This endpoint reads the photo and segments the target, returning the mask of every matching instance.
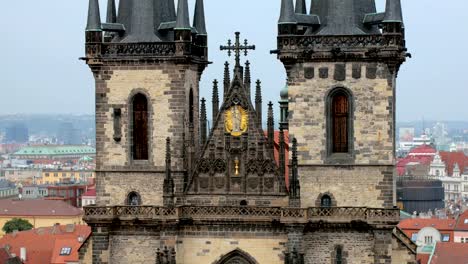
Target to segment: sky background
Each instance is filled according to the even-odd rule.
[[[16,0],[3,3],[0,19],[0,49],[2,53],[0,68],[0,115],[21,113],[28,114],[34,113],[94,114],[94,83],[91,72],[85,63],[77,58],[84,56],[84,30],[86,23],[88,0]],[[450,0],[443,4],[438,0],[402,0],[405,21],[408,50],[413,56],[400,70],[397,86],[397,121],[422,120],[468,120],[468,72],[466,66],[468,62],[468,53],[463,51],[468,42],[466,14],[468,0]],[[264,103],[273,101],[278,112],[279,91],[284,87],[286,78],[283,66],[269,51],[276,48],[277,22],[279,16],[280,0],[205,0],[206,18],[209,37],[209,59],[214,62],[204,72],[201,85],[201,95],[211,101],[212,80],[216,78],[222,82],[224,61],[234,59],[228,58],[226,52],[219,51],[219,45],[224,45],[229,38],[234,39],[234,31],[240,31],[242,39],[246,38],[258,48],[247,56],[251,63],[253,81],[260,79],[263,84]],[[104,22],[106,0],[100,0],[102,18]],[[376,0],[379,11],[384,11],[385,0]],[[191,18],[193,18],[194,0],[189,0]]]

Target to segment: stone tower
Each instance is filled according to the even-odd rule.
[[[329,206],[339,208],[359,207],[389,209],[395,206],[394,173],[395,151],[395,99],[396,79],[400,66],[406,58],[404,26],[400,0],[387,0],[385,13],[377,13],[374,0],[351,1],[347,0],[312,0],[310,13],[306,13],[305,0],[297,0],[295,10],[292,0],[282,0],[281,12],[278,24],[278,59],[284,64],[289,82],[288,94],[289,98],[289,134],[297,140],[297,172],[300,189],[300,207]],[[302,243],[307,263],[330,263],[338,254],[349,263],[390,263],[392,252],[390,244],[395,223],[388,222],[384,225],[370,225],[363,230],[352,226],[355,218],[346,228],[337,226],[315,225],[314,232],[302,234]],[[331,252],[328,256],[321,255],[324,251]],[[391,263],[407,263],[395,261]]]

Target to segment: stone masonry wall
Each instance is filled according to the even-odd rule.
[[[301,188],[301,207],[313,207],[317,205],[317,201],[321,194],[328,193],[332,195],[338,207],[351,207],[362,206],[378,208],[389,208],[393,207],[393,166],[309,166],[305,167],[299,167],[299,172]]]
[[[324,164],[327,157],[326,122],[326,97],[329,91],[336,87],[343,87],[349,89],[353,96],[354,112],[354,148],[355,164],[391,164],[393,160],[393,140],[394,136],[393,117],[394,106],[393,101],[393,81],[386,64],[362,63],[305,63],[295,65],[289,72],[289,96],[290,100],[289,107],[289,134],[297,138],[298,146],[299,164]]]

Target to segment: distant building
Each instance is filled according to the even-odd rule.
[[[69,122],[65,122],[60,125],[58,133],[58,138],[61,143],[65,145],[78,145],[83,143],[80,136],[80,130],[76,129],[73,125],[73,124]]]
[[[26,185],[21,188],[21,198],[24,199],[36,199],[46,197],[48,196],[48,191],[47,186],[30,185]]]
[[[18,195],[18,190],[14,183],[11,182],[6,180],[0,180],[0,199],[17,197]]]
[[[421,177],[416,178],[410,177],[399,177],[397,180],[397,201],[400,209],[412,214],[413,212],[421,213],[425,213],[429,211],[433,212],[434,211],[445,207],[444,200],[444,189],[440,180],[432,179]]]
[[[24,124],[18,123],[16,123],[6,128],[5,144],[6,143],[27,143],[29,138],[29,133],[27,128]]]
[[[0,239],[0,247],[8,247],[9,251],[17,256],[26,264],[43,264],[47,263],[56,264],[72,264],[79,263],[79,255],[78,251],[82,246],[86,246],[88,238],[91,233],[90,227],[83,225],[56,225],[38,228],[27,231],[18,232],[6,235]]]
[[[83,145],[42,145],[40,146],[30,146],[21,148],[20,150],[11,155],[11,158],[16,159],[26,160],[34,164],[52,164],[55,162],[59,162],[63,164],[70,163],[75,164],[79,163],[79,160],[85,156],[88,156],[94,158],[97,151],[92,147]]]
[[[399,176],[405,175],[418,176],[427,176],[430,168],[430,165],[433,160],[435,156],[437,151],[432,146],[428,145],[422,145],[411,149],[405,158],[398,159],[396,167]]]
[[[428,263],[433,264],[466,264],[468,259],[468,244],[454,243],[438,243],[435,245],[435,249],[431,255]]]
[[[24,185],[29,185],[34,183],[36,179],[40,178],[41,174],[41,170],[39,169],[21,168],[0,168],[0,175],[5,179],[12,182],[16,183],[20,183]]]
[[[79,224],[83,223],[82,218],[82,212],[81,210],[62,201],[44,200],[30,200],[8,199],[0,200],[0,227],[3,227],[6,222],[14,218],[22,218],[29,221],[35,228],[51,226],[57,223],[64,224]],[[4,234],[2,230],[0,230],[0,235]]]
[[[81,200],[82,200],[81,205],[84,206],[92,205],[96,203],[96,189],[94,188],[92,189],[90,189],[82,195]]]
[[[47,187],[48,191],[48,196],[44,199],[49,200],[58,200],[66,202],[66,203],[75,207],[82,207],[81,200],[82,195],[89,189],[88,185],[63,184],[62,184],[58,185],[52,185]]]
[[[458,217],[455,229],[454,238],[454,242],[464,243],[468,243],[468,210],[467,210]]]
[[[88,183],[95,180],[95,172],[88,170],[53,170],[43,169],[41,174],[41,178],[37,179],[36,184],[40,185],[44,185],[64,183]]]

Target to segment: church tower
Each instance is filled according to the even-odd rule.
[[[276,51],[279,60],[283,63],[287,73],[289,105],[288,125],[290,137],[297,141],[297,174],[300,190],[300,207],[330,207],[344,212],[352,207],[379,208],[382,215],[391,213],[395,205],[394,175],[395,153],[395,101],[396,79],[400,66],[410,54],[406,53],[404,26],[400,0],[387,0],[385,13],[377,13],[374,0],[313,0],[308,13],[303,0],[297,0],[295,8],[292,0],[282,0],[280,17],[278,23],[278,47]],[[398,222],[398,218],[378,225],[363,221],[361,217],[351,217],[348,224],[338,225],[331,216],[325,225],[316,225],[302,236],[302,245],[298,245],[304,252],[307,263],[329,263],[324,260],[338,258],[342,261],[332,263],[388,263],[392,258],[391,242],[393,229]],[[358,222],[366,227],[353,226]],[[329,256],[323,255],[324,251],[330,252]]]

